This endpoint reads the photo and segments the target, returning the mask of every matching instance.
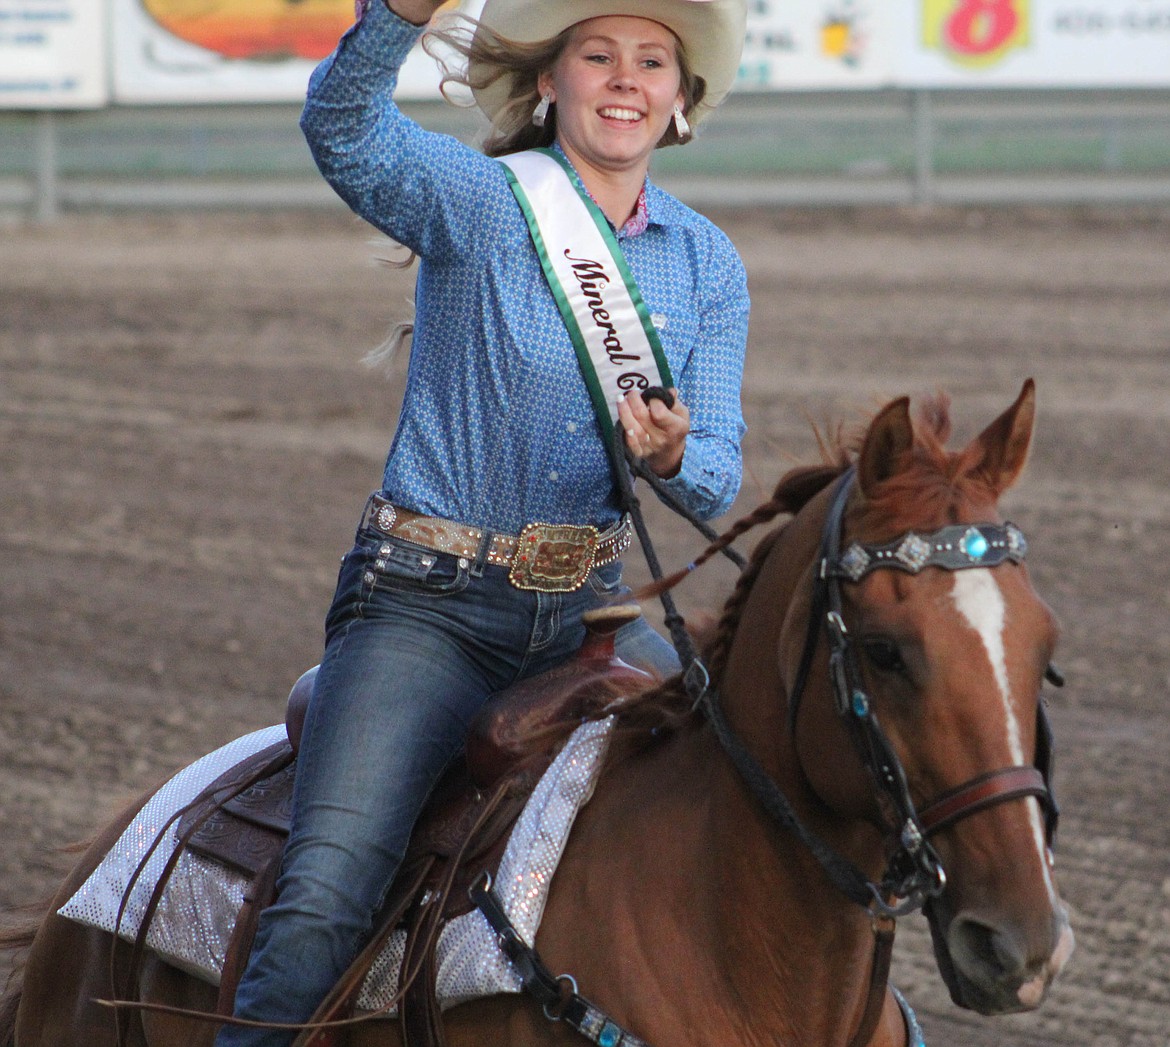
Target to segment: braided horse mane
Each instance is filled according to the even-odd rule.
[[[912,514],[921,515],[924,502],[936,507],[976,494],[969,488],[979,482],[978,463],[970,460],[970,452],[949,453],[944,446],[951,433],[950,400],[941,392],[922,401],[917,412],[913,445],[906,453],[909,459],[895,476],[891,477],[866,507],[865,513],[891,522],[897,530],[909,528]],[[865,424],[847,432],[838,426],[829,437],[813,426],[822,459],[820,463],[794,467],[781,478],[769,499],[741,519],[709,545],[692,565],[639,592],[641,598],[671,590],[695,570],[747,532],[782,515],[795,516],[807,503],[847,470],[859,453],[869,427]],[[701,722],[701,714],[694,710],[680,676],[616,702],[598,714],[617,713],[621,733],[657,737]],[[755,547],[715,625],[699,638],[699,652],[714,687],[718,686],[749,595],[767,557],[791,520],[768,532]]]

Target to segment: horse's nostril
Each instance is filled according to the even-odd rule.
[[[1022,950],[1018,946],[1015,937],[992,931],[991,939],[993,947],[1001,969],[1006,973],[1015,973],[1023,970],[1026,964],[1026,959]]]
[[[960,968],[972,973],[977,969],[993,977],[1016,974],[1022,971],[1026,964],[1026,957],[1015,936],[1002,932],[993,926],[975,918],[959,916],[953,921],[949,936],[952,954]]]

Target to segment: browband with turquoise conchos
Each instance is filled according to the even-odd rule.
[[[857,582],[877,568],[893,568],[915,574],[927,567],[938,567],[948,570],[995,566],[1006,561],[1020,563],[1026,558],[1027,542],[1021,530],[1012,523],[1001,524],[949,525],[925,536],[910,532],[893,542],[883,545],[869,545],[853,542],[836,563],[829,566],[827,573]]]

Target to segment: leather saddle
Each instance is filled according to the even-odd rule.
[[[557,729],[655,681],[652,676],[619,660],[613,651],[616,631],[640,615],[637,605],[622,605],[586,613],[586,640],[572,659],[547,673],[516,685],[489,700],[471,728],[464,755],[446,771],[418,822],[405,858],[375,924],[378,932],[315,1016],[314,1021],[330,1021],[350,1013],[367,971],[394,929],[408,927],[400,1016],[406,1042],[412,1046],[444,1043],[439,1009],[435,994],[435,947],[443,923],[472,909],[467,890],[486,870],[494,875],[512,828],[537,782],[567,738],[568,730]],[[280,859],[289,828],[297,750],[317,668],[302,674],[290,693],[286,714],[288,740],[261,750],[221,776],[203,793],[205,798],[185,812],[176,829],[180,846],[245,875],[251,882],[228,947],[219,992],[218,1012],[230,1015],[238,982],[252,945],[260,911],[273,900]],[[302,1034],[296,1043],[323,1047],[333,1041],[328,1030]],[[418,969],[419,976],[408,982],[406,972]]]

